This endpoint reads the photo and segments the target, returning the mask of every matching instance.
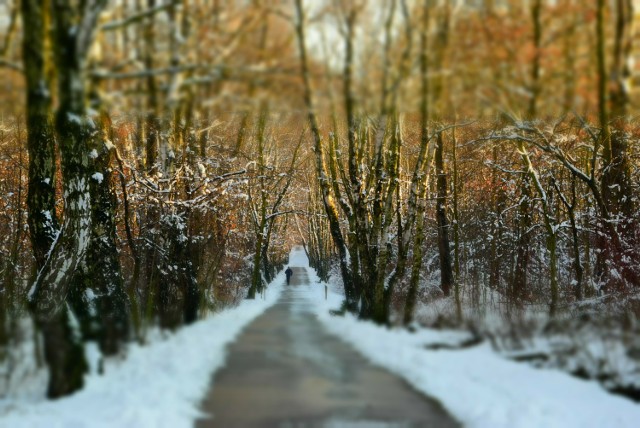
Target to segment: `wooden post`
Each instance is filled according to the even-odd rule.
[[[325,283],[325,300],[327,300],[328,292],[328,287]]]

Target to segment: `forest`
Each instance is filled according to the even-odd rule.
[[[47,397],[56,399],[81,389],[87,372],[86,343],[97,343],[104,358],[122,358],[131,342],[145,343],[150,330],[174,331],[246,299],[260,299],[296,244],[303,246],[320,279],[339,281],[345,294],[341,311],[375,323],[412,329],[419,325],[464,329],[502,349],[519,350],[543,336],[581,337],[622,346],[640,374],[640,89],[640,4],[635,0],[450,0],[2,0],[0,10],[0,396],[8,394],[33,370],[48,371]],[[583,367],[566,364],[566,353],[581,354],[589,345],[568,339],[544,360],[582,377],[597,379],[608,387],[640,400],[640,375],[633,386],[605,360]],[[518,358],[537,360],[533,352]]]

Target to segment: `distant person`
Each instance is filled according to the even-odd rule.
[[[291,268],[289,267],[285,270],[287,285],[291,284],[290,283],[290,279],[293,274],[293,272]]]

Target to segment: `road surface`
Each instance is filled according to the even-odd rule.
[[[306,268],[295,267],[291,285],[286,287],[277,303],[251,323],[228,348],[226,365],[215,374],[212,388],[202,404],[203,411],[211,417],[198,420],[196,426],[200,428],[217,427],[401,427],[433,427],[444,428],[460,426],[446,412],[439,403],[416,392],[404,381],[369,363],[350,346],[327,332],[313,314],[309,302],[301,293],[310,286]]]

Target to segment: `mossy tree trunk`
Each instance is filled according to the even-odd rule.
[[[59,231],[59,226],[55,208],[55,173],[56,169],[55,140],[50,85],[46,70],[46,59],[45,40],[48,36],[49,16],[48,3],[34,0],[23,0],[21,4],[23,22],[24,22],[22,49],[26,91],[26,108],[27,146],[29,154],[28,187],[27,202],[29,234],[37,272],[42,268]],[[5,314],[2,314],[2,322],[6,321]],[[2,341],[6,343],[8,337],[5,336]],[[1,334],[5,333],[4,325]]]
[[[408,204],[408,218],[414,217],[410,224],[404,227],[403,246],[406,252],[413,239],[413,253],[411,265],[411,272],[403,316],[403,325],[408,326],[413,320],[414,310],[417,302],[420,280],[420,273],[423,261],[423,252],[422,248],[425,237],[424,226],[426,207],[426,191],[433,150],[433,146],[430,142],[429,129],[430,108],[429,61],[429,48],[430,4],[429,0],[425,0],[422,7],[422,25],[420,35],[420,71],[421,91],[420,114],[420,151],[416,167],[413,173]],[[412,237],[410,225],[415,222],[415,229]]]
[[[23,57],[27,98],[26,120],[27,124],[27,145],[29,153],[29,186],[27,202],[29,212],[28,221],[32,247],[38,270],[43,266],[47,255],[57,235],[59,228],[55,208],[55,172],[56,168],[55,141],[50,84],[46,71],[46,55],[45,42],[49,25],[48,1],[24,0],[21,3],[24,26],[23,35]]]
[[[58,81],[59,103],[55,124],[59,139],[65,205],[62,229],[42,267],[29,296],[33,315],[38,326],[44,337],[45,358],[50,372],[48,396],[54,398],[69,394],[82,387],[86,368],[80,330],[72,310],[66,300],[73,283],[75,271],[86,255],[91,235],[91,197],[90,186],[91,172],[89,154],[90,142],[97,131],[94,122],[87,116],[84,86],[86,57],[93,38],[99,14],[106,5],[105,0],[82,4],[79,8],[74,2],[66,0],[52,0],[53,42]],[[25,21],[26,33],[36,23]],[[41,7],[35,3],[26,7]]]
[[[304,100],[314,144],[315,160],[315,167],[331,235],[337,250],[345,291],[346,306],[349,310],[356,311],[359,299],[359,291],[353,277],[352,262],[341,227],[335,199],[332,194],[328,171],[324,156],[324,145],[321,135],[312,95],[311,79],[309,73],[309,63],[307,58],[305,16],[302,0],[295,0],[296,22],[295,28],[296,32],[301,64],[301,75],[304,86]]]
[[[444,156],[444,140],[441,131],[437,138],[437,144],[435,152],[435,165],[437,177],[437,190],[436,213],[438,228],[438,243],[440,263],[441,281],[441,288],[445,296],[449,296],[451,289],[454,285],[454,280],[450,247],[450,242],[449,233],[450,225],[447,214],[448,196],[447,178],[445,169]]]

